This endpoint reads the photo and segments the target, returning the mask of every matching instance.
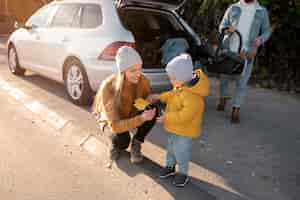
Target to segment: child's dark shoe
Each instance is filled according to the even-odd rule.
[[[173,184],[177,187],[183,187],[188,183],[189,179],[190,178],[186,175],[182,174],[178,174],[174,177]]]
[[[176,174],[175,171],[175,167],[164,167],[166,168],[162,169],[161,176],[160,174],[159,178],[164,179],[175,175]]]

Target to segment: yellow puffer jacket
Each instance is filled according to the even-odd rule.
[[[202,122],[202,118],[204,110],[204,97],[208,96],[209,90],[209,83],[208,78],[201,70],[197,70],[196,73],[199,79],[193,86],[185,86],[178,88],[172,90],[161,94],[160,99],[162,102],[166,103],[166,108],[164,116],[164,127],[167,131],[178,135],[187,137],[196,138],[200,136],[201,132]]]

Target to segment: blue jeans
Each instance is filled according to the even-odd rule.
[[[167,149],[167,153],[166,166],[168,167],[172,167],[176,166],[177,163],[179,167],[179,173],[186,175],[187,175],[189,164],[189,162],[191,158],[192,151],[193,139],[191,138],[176,135],[172,133],[169,133],[168,140]]]
[[[247,93],[247,85],[252,73],[253,67],[254,59],[248,59],[248,63],[246,66],[245,72],[241,75],[235,78],[236,85],[235,94],[233,98],[233,102],[232,106],[238,108],[243,104],[245,97]],[[230,97],[229,92],[229,82],[231,78],[231,77],[225,75],[221,75],[220,80],[220,96],[223,97]]]

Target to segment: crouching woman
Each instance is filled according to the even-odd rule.
[[[93,103],[93,111],[104,133],[108,135],[110,139],[110,145],[109,156],[111,163],[119,158],[121,152],[127,149],[131,143],[130,159],[132,163],[137,163],[141,162],[143,158],[141,152],[141,144],[144,142],[145,138],[155,124],[156,109],[147,110],[142,112],[139,112],[135,109],[134,104],[135,99],[140,98],[146,99],[150,93],[150,85],[148,80],[142,73],[142,60],[137,51],[130,47],[121,47],[118,51],[116,57],[116,63],[118,72],[109,77],[103,81]],[[136,128],[136,132],[131,140],[130,131]]]

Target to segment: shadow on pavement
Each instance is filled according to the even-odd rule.
[[[6,48],[4,48],[0,46],[0,65],[3,64],[7,64],[7,52]]]
[[[7,53],[7,49],[0,46],[0,54],[6,57]]]
[[[52,94],[57,95],[55,96],[68,100],[67,95],[65,90],[64,85],[57,82],[44,77],[39,75],[39,74],[32,73],[28,74],[28,72],[26,75],[21,77],[23,80],[27,81]]]
[[[216,200],[216,197],[210,194],[195,184],[197,182],[202,184],[206,184],[198,179],[192,178],[190,181],[184,188],[176,188],[172,183],[172,178],[166,179],[160,179],[159,176],[162,167],[156,163],[147,158],[140,164],[136,165],[131,164],[129,160],[129,153],[125,152],[122,158],[118,160],[116,164],[119,169],[125,172],[128,176],[133,177],[137,176],[138,174],[142,173],[151,178],[158,184],[164,188],[174,199],[179,200],[187,199],[194,200]]]
[[[67,101],[72,104],[70,100],[68,98],[67,92],[63,84],[60,83],[44,77],[40,75],[35,73],[29,72],[24,76],[20,78],[22,79],[29,82],[45,91],[57,96],[58,97]],[[79,106],[77,107],[86,111],[90,111],[90,106]]]

